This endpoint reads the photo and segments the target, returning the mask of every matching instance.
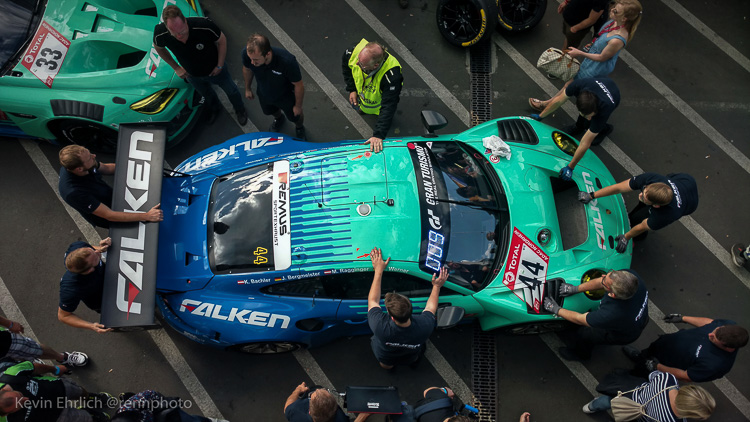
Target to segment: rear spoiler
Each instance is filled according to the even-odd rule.
[[[101,323],[107,327],[116,328],[141,327],[145,328],[156,325],[154,319],[156,292],[157,253],[159,228],[158,223],[133,222],[129,223],[112,223],[110,229],[112,245],[109,249],[105,276],[102,305]],[[120,124],[112,205],[113,211],[134,212],[146,212],[159,203],[161,198],[163,164],[166,139],[166,126],[161,124]]]

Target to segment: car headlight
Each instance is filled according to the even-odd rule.
[[[197,12],[197,8],[195,0],[186,0],[186,1],[188,4],[192,9],[192,10]]]
[[[175,96],[179,90],[175,88],[165,88],[145,98],[133,103],[130,107],[131,110],[141,113],[150,115],[157,114],[164,110],[168,104]]]
[[[564,133],[557,131],[553,131],[551,136],[554,142],[559,149],[570,156],[574,156],[576,150],[578,145],[570,136]]]

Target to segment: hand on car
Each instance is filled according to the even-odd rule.
[[[530,114],[530,117],[535,120],[540,121],[542,121],[543,118],[539,115],[541,114]]]
[[[565,297],[578,293],[578,286],[572,284],[566,283],[562,283],[559,288],[559,292],[560,296]]]
[[[616,243],[616,248],[615,246],[616,251],[620,253],[624,253],[626,251],[629,241],[630,240],[626,238],[624,234],[620,234],[622,235],[618,235],[615,239]]]
[[[587,192],[579,191],[578,194],[578,199],[581,203],[586,204],[594,200],[594,199],[591,192]]]
[[[371,259],[373,267],[376,272],[382,272],[387,266],[390,260],[390,258],[384,261],[382,257],[382,251],[378,248],[373,248],[370,254]]]
[[[445,283],[449,275],[448,270],[446,266],[443,266],[440,271],[438,277],[438,273],[433,274],[432,277],[432,282],[433,286],[435,286],[442,287]]]
[[[370,150],[375,153],[382,151],[383,147],[383,139],[374,136],[370,138],[364,143],[370,145]]]
[[[683,315],[678,313],[673,313],[665,316],[663,319],[664,322],[675,324],[675,323],[679,323],[683,322]]]
[[[572,175],[573,169],[568,166],[564,166],[560,171],[559,175],[560,179],[565,180],[563,181],[568,181],[572,180]]]
[[[551,297],[546,297],[544,300],[544,307],[547,311],[552,313],[557,316],[561,308],[554,299],[550,298]]]
[[[163,211],[159,209],[160,205],[160,203],[153,207],[146,213],[145,214],[146,221],[155,222],[163,221]]]

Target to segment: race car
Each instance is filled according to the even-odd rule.
[[[0,135],[41,138],[61,143],[77,143],[96,151],[114,151],[120,122],[168,122],[167,135],[173,143],[186,134],[199,111],[202,98],[188,83],[176,76],[168,64],[162,62],[152,45],[153,29],[160,19],[162,9],[169,4],[178,5],[185,16],[202,16],[202,11],[196,0],[40,0],[27,2],[9,1],[0,2],[0,15],[4,16],[4,24],[0,29],[0,129]]]
[[[456,135],[435,135],[433,130],[446,124],[440,115],[424,112],[423,119],[430,131],[426,136],[385,140],[383,152],[374,153],[360,141],[315,144],[274,133],[244,134],[202,152],[181,163],[161,181],[160,197],[149,196],[148,201],[161,202],[165,220],[158,226],[158,265],[155,271],[155,301],[166,321],[180,333],[202,344],[254,353],[273,353],[317,346],[341,337],[368,333],[367,298],[373,275],[369,252],[376,246],[391,260],[382,280],[382,292],[396,291],[410,297],[416,313],[422,310],[431,291],[431,276],[446,266],[451,275],[440,293],[439,305],[464,308],[466,319],[477,319],[485,331],[502,327],[516,333],[530,333],[556,328],[563,322],[544,310],[543,299],[549,296],[568,309],[584,312],[597,307],[601,291],[561,298],[557,290],[561,282],[578,284],[611,269],[629,268],[632,250],[616,253],[614,237],[630,229],[622,196],[604,197],[585,205],[577,201],[577,191],[590,191],[615,183],[610,173],[592,151],[587,153],[576,168],[571,182],[560,181],[557,171],[568,162],[578,145],[569,135],[526,117],[510,117],[490,121]],[[131,263],[110,264],[122,285],[111,289],[123,314],[132,315],[143,282],[130,268],[154,254],[129,252]],[[485,138],[505,141],[510,153],[507,157],[485,147]],[[142,249],[146,232],[135,229],[126,241]],[[124,155],[147,157],[135,147],[121,146]],[[137,203],[145,210],[151,205],[144,200]],[[135,161],[129,167],[146,166]]]

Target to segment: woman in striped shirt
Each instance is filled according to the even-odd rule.
[[[687,418],[705,420],[711,415],[715,407],[715,401],[708,391],[699,386],[691,385],[680,388],[676,378],[671,374],[658,371],[653,371],[649,376],[649,382],[642,384],[639,388],[628,395],[634,401],[645,406],[645,415],[637,420],[641,422],[672,422],[683,421]],[[602,395],[583,406],[583,410],[586,414],[611,409],[612,396]]]

